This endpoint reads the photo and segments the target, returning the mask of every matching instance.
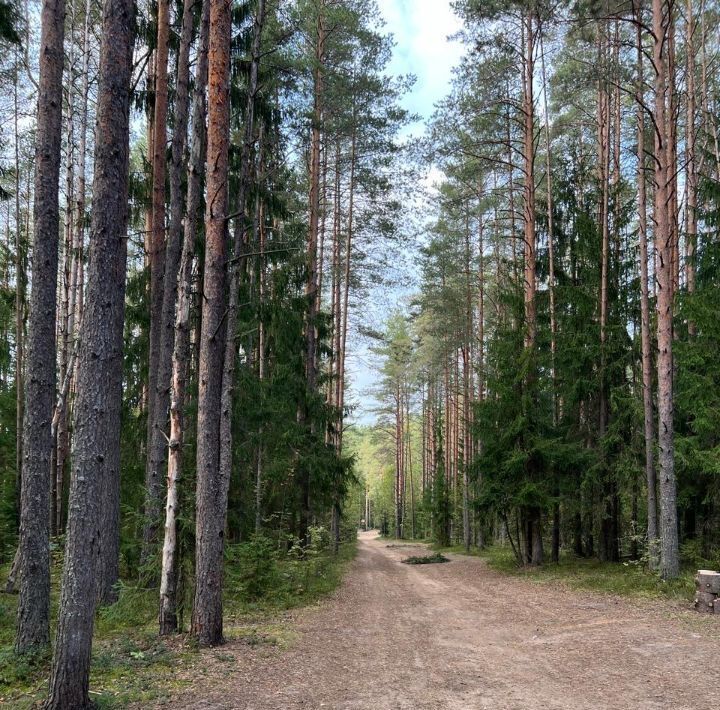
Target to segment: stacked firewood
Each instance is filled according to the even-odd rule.
[[[712,613],[720,615],[720,572],[707,570],[699,570],[695,578],[696,585],[695,608],[698,612],[705,613]]]

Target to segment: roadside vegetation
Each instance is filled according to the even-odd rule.
[[[584,590],[629,597],[662,598],[691,602],[695,591],[694,577],[698,568],[703,566],[703,560],[686,560],[677,579],[664,581],[657,573],[651,572],[643,560],[625,561],[621,563],[603,562],[595,558],[580,558],[570,554],[561,554],[559,562],[540,566],[519,566],[510,546],[495,545],[481,549],[473,548],[467,553],[462,545],[441,546],[433,544],[431,548],[439,554],[450,553],[480,557],[492,569],[503,574],[520,577],[539,584],[559,584],[573,589]],[[711,561],[704,561],[704,566],[712,567]]]
[[[295,642],[283,612],[313,604],[330,594],[337,588],[349,563],[356,554],[355,541],[342,542],[337,554],[333,554],[328,533],[324,528],[316,528],[314,538],[317,542],[302,553],[294,546],[284,553],[279,553],[274,542],[264,537],[229,546],[226,552],[225,595],[224,599],[226,636],[227,641],[241,641],[250,645],[267,644],[283,647]],[[191,684],[200,658],[197,645],[184,633],[168,637],[157,636],[157,590],[121,584],[118,602],[99,611],[91,672],[91,698],[98,708],[123,708],[132,703],[149,704]],[[17,595],[0,594],[0,707],[31,708],[46,695],[50,668],[50,654],[27,654],[19,656],[13,652],[17,603]],[[56,610],[59,593],[60,567],[56,563],[53,567],[52,608]],[[187,628],[191,600],[188,593],[185,600],[187,612],[180,617]],[[5,580],[9,569],[6,565],[0,569],[0,580]],[[222,656],[221,646],[216,652]]]

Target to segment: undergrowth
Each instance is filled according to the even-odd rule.
[[[263,538],[228,546],[226,558],[224,612],[228,639],[240,639],[251,645],[263,643],[284,647],[295,639],[280,617],[282,611],[314,603],[335,590],[356,550],[355,542],[343,542],[337,555],[332,555],[325,532],[317,528],[313,538],[315,542],[305,553],[293,546],[287,554],[279,554],[273,544]],[[158,591],[127,583],[119,586],[119,598],[116,603],[99,611],[96,620],[90,683],[91,698],[98,708],[122,708],[132,703],[151,704],[189,684],[187,669],[196,659],[196,650],[184,635],[161,639],[157,633]],[[17,595],[0,594],[0,706],[21,710],[34,707],[46,696],[51,659],[49,653],[33,656],[17,656],[13,650],[17,601]],[[53,625],[57,607],[60,566],[53,569],[52,601]],[[0,569],[0,581],[6,577],[8,569]]]
[[[412,556],[402,560],[403,563],[413,565],[419,565],[443,563],[450,562],[450,559],[438,552],[434,554],[423,556]]]
[[[623,562],[619,563],[603,562],[593,558],[579,558],[570,554],[562,554],[559,563],[547,562],[540,567],[520,567],[510,547],[493,546],[479,550],[473,547],[469,554],[483,558],[491,569],[505,574],[517,576],[541,584],[562,584],[574,589],[587,590],[622,596],[652,598],[667,598],[681,600],[692,600],[695,591],[694,578],[697,568],[696,563],[689,563],[684,566],[680,576],[676,580],[664,581],[641,562]],[[432,547],[434,549],[466,555],[464,547],[459,545],[451,547]]]

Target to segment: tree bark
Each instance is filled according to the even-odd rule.
[[[410,496],[411,530],[411,538],[416,539],[416,523],[415,500],[414,484],[412,460],[412,437],[411,428],[410,405],[410,398],[406,387],[405,403],[407,436],[407,451],[406,458],[408,477],[408,481]]]
[[[536,37],[533,13],[530,9],[524,19],[523,94],[523,114],[524,118],[523,147],[524,173],[524,210],[523,214],[524,234],[524,299],[525,325],[524,346],[527,359],[526,366],[528,370],[525,382],[529,389],[533,389],[536,376],[535,354],[537,331],[537,317],[536,294],[537,289],[536,264],[536,217],[535,194],[535,113],[533,91],[534,81],[535,41]],[[529,512],[528,541],[528,550],[531,564],[542,565],[543,558],[542,535],[542,518],[540,509],[532,508]],[[534,475],[534,471],[529,471],[529,475]]]
[[[696,155],[696,115],[697,111],[696,80],[695,32],[696,28],[693,7],[693,0],[687,0],[686,15],[686,72],[687,94],[686,117],[686,178],[685,182],[686,196],[686,256],[685,271],[687,292],[692,295],[695,291],[696,279],[695,257],[697,242],[698,221],[697,206],[698,174]],[[692,319],[688,324],[688,330],[691,337],[696,331],[696,327]]]
[[[265,206],[262,198],[258,195],[257,201],[259,248],[258,260],[259,268],[259,298],[261,304],[265,302],[266,292],[266,255]],[[259,425],[258,439],[255,488],[255,533],[260,534],[262,530],[263,473],[264,455],[263,426]],[[262,311],[258,325],[258,379],[260,383],[261,406],[264,399],[264,381],[266,377],[266,345],[265,326]],[[259,142],[258,173],[257,178],[259,185],[263,179],[264,167],[264,133],[261,126]]]
[[[207,191],[205,226],[206,241],[199,362],[199,383],[197,431],[196,583],[190,635],[202,646],[218,645],[223,639],[222,599],[223,557],[226,509],[223,503],[227,484],[220,478],[220,427],[226,320],[226,283],[229,125],[230,117],[230,78],[231,0],[210,0],[208,96]]]
[[[529,12],[524,21],[525,29],[525,44],[523,86],[523,108],[524,124],[523,147],[524,171],[524,212],[523,216],[524,234],[524,284],[525,330],[524,343],[527,351],[532,351],[535,347],[537,325],[536,320],[536,230],[534,162],[535,152],[534,143],[535,133],[533,89],[534,81],[534,38],[533,15]]]
[[[177,518],[179,510],[179,482],[182,470],[185,429],[184,412],[190,356],[190,317],[192,297],[192,275],[198,214],[202,200],[202,182],[205,154],[205,125],[209,19],[209,0],[204,0],[203,4],[192,113],[192,138],[188,168],[188,183],[182,251],[177,282],[177,302],[175,312],[175,333],[172,358],[170,409],[170,431],[168,448],[167,493],[160,587],[159,631],[162,636],[178,631],[177,600],[178,546],[177,537]],[[190,19],[193,2],[185,4],[190,7]]]
[[[47,646],[49,642],[50,576],[49,524],[51,506],[50,501],[51,422],[55,397],[56,363],[56,307],[59,225],[59,177],[61,157],[62,110],[62,79],[63,73],[65,0],[44,0],[42,7],[35,157],[35,182],[32,284],[27,350],[23,436],[23,456],[20,525],[20,591],[17,634],[15,648],[20,653]]]
[[[655,434],[653,398],[652,341],[650,327],[650,302],[649,293],[646,180],[645,133],[645,120],[643,103],[644,85],[642,31],[639,22],[636,29],[637,37],[637,105],[636,109],[637,123],[637,159],[639,242],[641,304],[641,345],[645,454],[645,471],[647,486],[647,518],[648,562],[651,569],[657,569],[659,562],[655,452]]]
[[[58,381],[64,383],[70,351],[70,314],[72,258],[72,245],[74,233],[74,207],[75,129],[75,83],[76,79],[75,60],[75,5],[71,4],[69,27],[68,82],[66,103],[67,107],[66,117],[67,127],[65,137],[66,146],[65,165],[65,200],[63,246],[60,264],[60,280],[59,309],[57,327],[58,359]],[[53,451],[51,469],[52,494],[51,509],[50,532],[53,536],[58,534],[58,510],[62,501],[63,474],[69,446],[69,435],[66,417],[61,415],[53,437]]]
[[[547,94],[547,84],[544,49],[541,37],[540,46],[545,127],[546,159],[546,198],[548,226],[548,283],[550,315],[551,378],[552,388],[552,410],[553,424],[557,426],[558,414],[558,407],[556,393],[556,371],[555,367],[556,349],[556,334],[555,283],[554,223],[551,162],[551,151],[552,145]]]
[[[16,67],[14,86],[14,142],[15,164],[14,178],[15,188],[15,305],[15,346],[16,350],[15,365],[16,425],[16,455],[15,459],[16,469],[16,510],[18,525],[20,520],[20,502],[22,486],[23,449],[24,392],[25,336],[26,268],[25,249],[22,237],[20,198],[20,158],[18,120],[19,115],[17,67]],[[16,554],[17,565],[13,563],[13,569],[19,569],[20,547],[18,547]]]
[[[245,236],[248,211],[247,206],[251,185],[252,173],[252,146],[254,141],[255,123],[255,103],[257,99],[259,69],[262,34],[265,20],[266,6],[265,0],[258,0],[254,23],[242,150],[241,151],[240,178],[237,198],[239,212],[228,276],[230,292],[227,313],[227,334],[223,361],[221,401],[219,472],[221,484],[221,496],[218,500],[218,513],[220,507],[226,509],[228,492],[232,470],[233,448],[233,406],[236,358],[238,349],[237,341],[237,329],[241,268],[241,257]],[[221,556],[217,564],[223,564]]]
[[[478,221],[478,303],[477,326],[477,362],[478,396],[479,403],[483,403],[485,399],[485,384],[486,380],[485,365],[485,267],[484,244],[484,223],[482,213]],[[483,521],[481,516],[478,512],[476,531],[476,543],[479,549],[484,546],[484,540]],[[477,491],[479,496],[482,491],[483,475],[482,469],[478,466],[477,477]],[[481,439],[477,442],[478,455],[482,453],[483,443]],[[499,278],[499,269],[497,274]]]
[[[306,256],[307,273],[305,293],[308,302],[305,323],[305,366],[306,386],[305,401],[301,407],[301,419],[307,424],[307,416],[308,400],[315,396],[317,388],[318,349],[317,344],[317,318],[320,300],[318,268],[318,238],[320,218],[321,137],[323,117],[325,43],[327,30],[325,24],[325,0],[320,0],[317,15],[313,75],[313,107],[311,123],[310,158],[309,222]],[[309,544],[308,530],[311,512],[310,487],[310,474],[306,465],[302,464],[299,471],[298,480],[301,503],[299,536],[303,545]]]
[[[465,317],[466,321],[465,326],[464,342],[461,349],[463,368],[462,372],[463,386],[463,539],[465,550],[469,551],[472,541],[470,506],[470,466],[472,461],[470,415],[471,376],[472,366],[470,349],[473,330],[473,319],[471,277],[470,217],[468,204],[466,208],[465,243]]]
[[[63,579],[49,697],[46,707],[55,710],[91,707],[88,693],[90,661],[96,594],[96,570],[107,539],[100,534],[108,520],[106,488],[116,486],[109,478],[119,478],[115,466],[119,458],[123,349],[123,334],[128,206],[129,112],[134,20],[134,3],[130,0],[104,0],[98,97],[87,303],[81,330],[77,372],[77,396],[74,409],[74,446]]]
[[[654,213],[655,245],[657,258],[656,277],[657,286],[658,404],[660,516],[660,572],[664,579],[675,578],[679,572],[676,490],[674,462],[673,395],[673,321],[674,287],[673,243],[674,231],[671,224],[672,216],[670,209],[670,149],[671,136],[669,111],[668,56],[668,39],[670,26],[674,21],[667,0],[652,0],[653,64],[656,74],[653,114],[655,129]]]
[[[610,243],[610,217],[609,213],[611,146],[611,96],[608,84],[609,78],[601,77],[598,82],[597,121],[598,179],[600,193],[600,202],[598,206],[598,220],[601,233],[601,273],[599,310],[600,316],[600,349],[598,438],[601,442],[607,431],[609,411],[607,372],[607,338],[609,299]],[[614,496],[614,486],[607,468],[607,463],[603,460],[603,474],[601,485],[600,559],[616,561],[617,540],[613,532],[612,503]],[[598,64],[608,72],[609,41],[605,21],[601,21],[598,30]]]
[[[162,472],[165,468],[166,442],[164,434],[168,416],[171,359],[173,336],[173,311],[180,246],[176,240],[173,253],[175,274],[166,273],[165,209],[168,84],[169,6],[168,0],[157,0],[157,43],[155,51],[155,96],[153,130],[152,177],[152,215],[150,245],[150,327],[148,381],[148,419],[143,542],[141,565],[147,565],[156,550],[162,503]],[[184,77],[178,75],[178,101],[187,103],[187,71]],[[173,165],[173,173],[177,179],[178,172]]]

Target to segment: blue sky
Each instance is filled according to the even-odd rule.
[[[392,74],[414,74],[418,79],[403,103],[406,109],[425,119],[432,114],[434,104],[447,93],[453,67],[458,64],[462,53],[462,45],[458,42],[448,42],[447,37],[454,34],[461,28],[461,23],[450,7],[450,0],[378,0],[380,11],[385,21],[387,32],[394,36],[395,44],[392,61],[389,68]]]
[[[448,93],[453,67],[459,63],[463,49],[459,42],[448,42],[447,38],[457,32],[461,25],[450,6],[450,0],[377,0],[385,25],[385,31],[394,37],[395,45],[389,71],[393,75],[415,74],[416,83],[402,101],[404,108],[419,117],[418,123],[411,126],[410,131],[416,134],[423,130],[423,122],[432,115],[435,104]],[[377,373],[369,366],[374,357],[355,341],[355,352],[349,352],[348,369],[352,383],[351,400],[359,406],[354,413],[355,422],[370,423],[373,418],[371,410],[376,403],[366,392],[377,378]],[[431,183],[440,176],[433,174],[427,176],[427,182]],[[377,322],[378,329],[383,324]]]

